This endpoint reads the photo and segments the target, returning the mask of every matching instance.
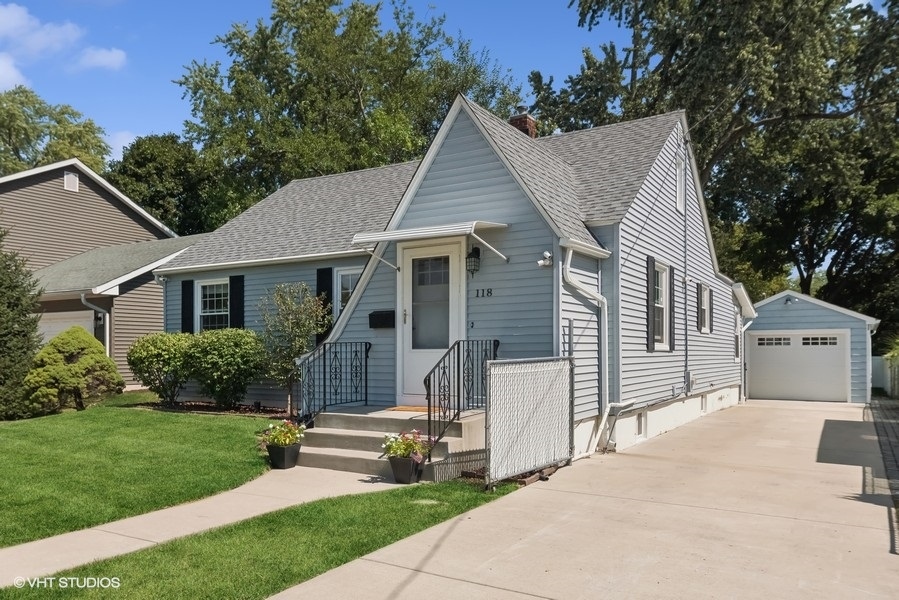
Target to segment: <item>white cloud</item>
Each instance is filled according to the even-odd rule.
[[[95,68],[102,68],[112,70],[117,70],[122,68],[126,62],[126,54],[123,50],[115,48],[110,48],[106,49],[102,48],[89,47],[82,51],[76,65],[76,70],[81,70]]]
[[[85,34],[81,28],[71,22],[57,23],[41,23],[39,19],[29,14],[28,8],[15,4],[0,4],[0,49],[20,60],[33,60],[62,51],[73,46]]]
[[[28,85],[28,81],[17,67],[13,58],[9,54],[0,52],[0,91],[8,90],[18,85]]]
[[[126,130],[115,132],[106,136],[106,140],[111,148],[110,160],[120,160],[122,156],[124,148],[132,143],[137,137],[134,133]]]

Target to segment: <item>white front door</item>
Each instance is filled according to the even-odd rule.
[[[462,264],[463,241],[432,246],[400,246],[402,261],[399,275],[398,340],[398,404],[425,406],[426,400],[423,379],[445,353],[451,344],[464,336],[464,282]]]

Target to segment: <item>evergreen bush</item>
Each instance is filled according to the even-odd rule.
[[[0,228],[0,419],[14,419],[26,417],[29,413],[22,383],[31,367],[32,361],[40,346],[40,336],[38,331],[40,290],[36,281],[27,267],[24,259],[14,252],[3,250],[3,244],[7,232]]]
[[[121,393],[125,384],[112,359],[106,355],[103,345],[82,327],[73,326],[57,335],[39,351],[34,360],[34,366],[24,379],[28,416],[57,412],[63,408],[72,406],[82,411],[89,403],[97,401],[109,393]]]

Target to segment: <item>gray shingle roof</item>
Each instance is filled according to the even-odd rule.
[[[574,168],[565,159],[473,102],[464,99],[477,119],[500,148],[512,167],[547,213],[563,236],[593,245],[598,245],[585,226],[578,193],[578,184]]]
[[[382,230],[388,222],[411,180],[420,162],[414,161],[382,167],[293,181],[247,210],[214,232],[211,237],[175,258],[161,270],[274,259],[359,250],[351,245],[353,235],[358,232]]]
[[[683,111],[675,111],[666,114],[537,139],[540,144],[572,165],[580,185],[580,205],[585,222],[602,225],[620,221],[634,199],[669,136],[683,117]]]
[[[196,235],[98,248],[83,253],[38,270],[34,274],[45,293],[55,293],[91,290],[131,273],[140,274],[141,269],[148,269],[157,262],[206,238],[211,234]]]
[[[463,96],[462,100],[546,213],[561,235],[590,245],[599,246],[584,223],[603,224],[620,221],[642,185],[658,155],[683,113],[677,112],[570,133],[532,139]],[[232,220],[164,266],[160,271],[198,269],[219,265],[294,258],[359,250],[350,244],[354,233],[384,230],[419,166],[418,160],[384,167],[293,181]]]

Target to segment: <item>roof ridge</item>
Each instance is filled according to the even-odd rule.
[[[411,159],[406,161],[384,165],[365,168],[321,175],[317,175],[292,179],[287,185],[302,181],[317,180],[339,177],[379,170],[383,170],[421,163],[421,159]]]
[[[590,133],[594,133],[598,131],[625,126],[639,122],[657,120],[677,114],[685,114],[686,112],[683,108],[663,113],[611,123],[571,131],[561,132],[535,138],[537,142]]]

